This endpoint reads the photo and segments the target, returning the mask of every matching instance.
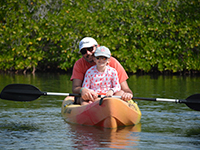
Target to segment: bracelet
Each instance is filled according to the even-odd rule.
[[[85,87],[82,87],[80,91],[80,95],[82,91]]]

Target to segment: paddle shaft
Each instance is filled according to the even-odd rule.
[[[152,98],[136,97],[132,97],[132,100],[143,100],[150,101],[165,102],[180,103],[187,103],[187,102],[186,100],[174,99],[158,98]],[[44,95],[55,96],[70,96],[81,97],[81,96],[80,94],[64,93],[47,92],[46,92],[44,92]],[[121,96],[111,96],[115,98],[120,98],[121,100]],[[99,98],[106,96],[104,95],[98,95]],[[199,103],[195,101],[194,103]],[[192,103],[194,102],[189,102]]]
[[[158,98],[148,98],[136,97],[132,97],[133,100],[142,100],[151,101],[170,102],[179,103],[183,103],[186,101],[184,100],[174,99]],[[45,97],[46,95],[51,96],[72,96],[81,97],[81,96],[80,94],[64,93],[47,92],[46,92],[44,92]],[[121,96],[111,96],[115,98],[120,98],[121,100]],[[103,97],[106,95],[98,95],[98,97]]]
[[[158,98],[148,98],[136,97],[132,97],[133,100],[140,100],[153,101],[168,102],[181,103],[185,103],[185,100],[174,99]],[[55,96],[72,96],[81,97],[81,96],[80,94],[64,93],[47,92],[46,92],[44,92],[44,95]],[[111,96],[115,98],[120,98],[121,100],[121,96]],[[106,95],[98,95],[98,97],[103,97]]]
[[[47,95],[50,96],[72,96],[81,97],[81,95],[79,94],[66,93],[62,93],[48,92],[43,92],[44,94],[42,95],[47,96]]]
[[[173,99],[159,98],[151,98],[137,97],[132,97],[133,100],[142,100],[151,101],[166,102],[182,103],[183,103],[187,102],[185,100]],[[112,96],[116,98],[121,98],[121,96]]]
[[[133,100],[142,100],[151,101],[170,102],[178,103],[182,103],[186,102],[184,100],[174,99],[158,98],[148,98],[136,97],[132,97]],[[66,93],[49,92],[43,92],[43,94],[41,95],[48,96],[70,96],[81,97],[81,96],[80,94]],[[115,98],[120,98],[121,100],[121,96],[111,96]],[[98,95],[99,98],[102,97],[106,96],[104,95]]]

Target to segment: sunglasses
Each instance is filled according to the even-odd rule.
[[[82,55],[86,54],[88,52],[86,51],[92,52],[93,51],[93,47],[88,47],[90,48],[84,48],[80,50],[82,51],[80,51]]]
[[[101,57],[95,57],[97,60],[102,59],[103,60],[107,60],[107,57],[99,56]]]

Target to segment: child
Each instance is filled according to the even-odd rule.
[[[97,65],[93,66],[87,70],[83,83],[83,85],[82,87],[92,90],[101,95],[112,96],[113,96],[114,93],[121,90],[121,87],[119,83],[119,80],[117,71],[113,68],[107,65],[109,63],[111,54],[109,49],[108,48],[104,46],[101,46],[97,48],[94,54],[94,61],[96,64]]]

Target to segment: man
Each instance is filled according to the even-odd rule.
[[[70,80],[73,81],[72,86],[72,92],[75,93],[80,93],[82,98],[85,100],[94,101],[96,98],[95,93],[92,91],[85,88],[82,88],[82,84],[84,79],[84,76],[86,72],[91,66],[95,65],[95,62],[93,61],[94,53],[97,47],[99,46],[95,39],[94,39],[90,37],[86,37],[82,39],[79,44],[79,52],[84,56],[77,61],[76,60],[75,66],[74,64],[72,75]],[[128,76],[124,69],[121,65],[114,57],[110,57],[110,59],[109,66],[110,66],[116,69],[118,73],[120,85],[121,85],[121,91],[115,93],[115,95],[121,96],[122,100],[126,101],[131,99],[133,96],[132,92],[128,86],[127,82]],[[75,103],[80,103],[79,99],[77,99]]]

